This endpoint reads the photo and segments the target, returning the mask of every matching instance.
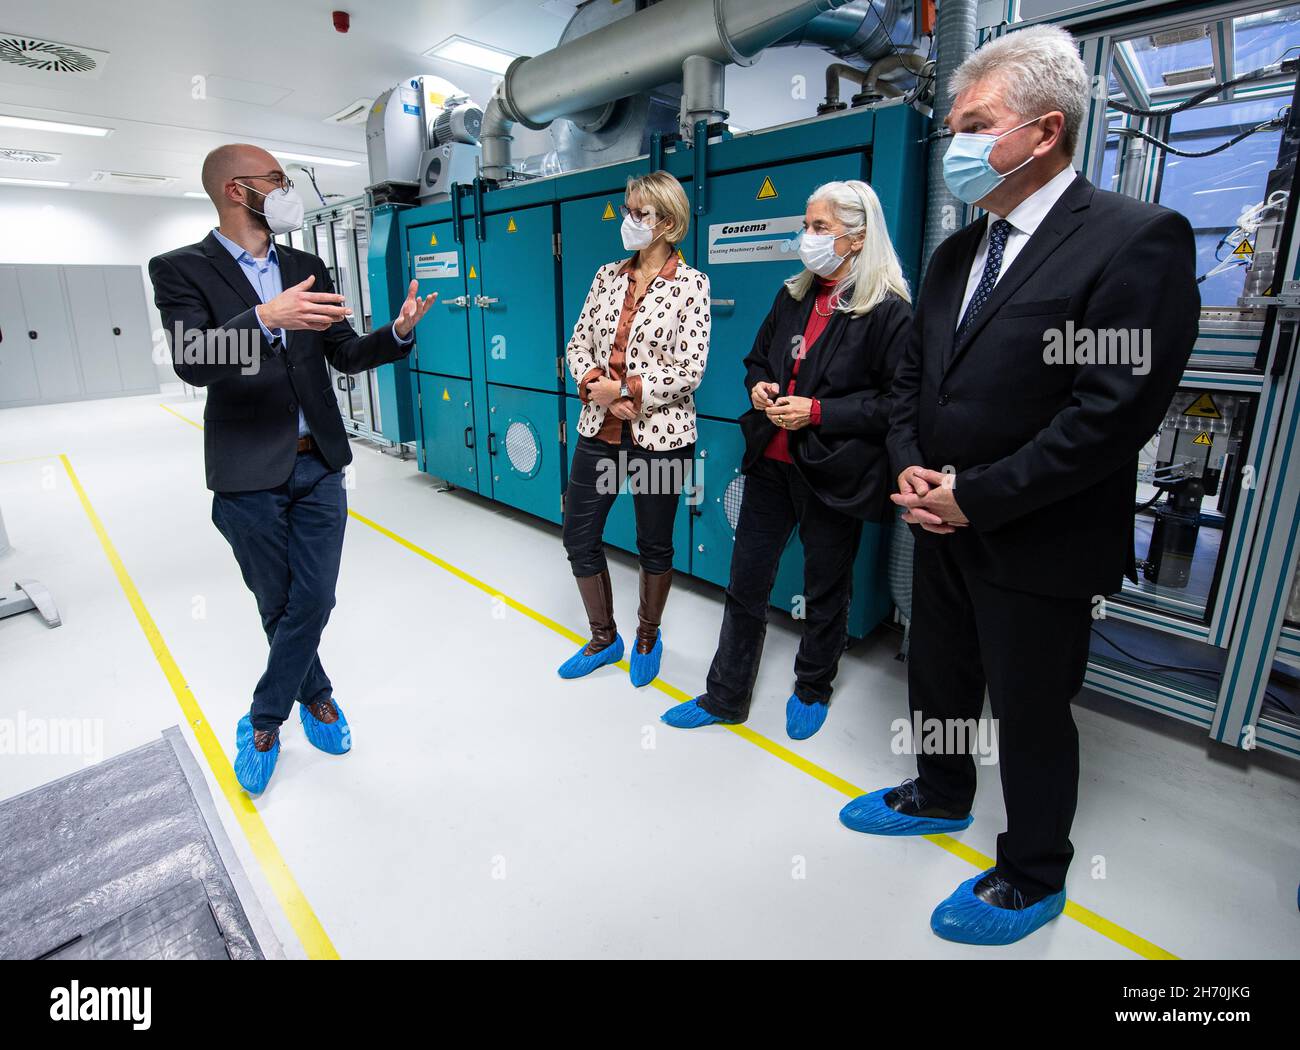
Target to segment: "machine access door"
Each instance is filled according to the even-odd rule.
[[[481,320],[487,382],[541,390],[558,389],[561,354],[557,342],[554,209],[548,204],[484,217],[482,240],[478,242],[479,278],[474,299]]]
[[[491,473],[491,495],[495,499],[557,523],[562,522],[560,444],[561,396],[557,393],[488,385],[488,408],[487,460]]]
[[[470,381],[416,373],[423,439],[420,443],[420,469],[434,476],[466,489],[480,492],[480,482],[476,464],[474,417]]]
[[[696,397],[696,410],[705,415],[733,421],[749,407],[742,361],[752,347],[756,333],[772,305],[781,283],[801,269],[797,237],[801,230],[807,198],[817,186],[829,181],[863,177],[865,158],[857,153],[724,175],[710,180],[708,213],[696,219],[695,236],[701,267],[710,277],[712,300],[712,337],[707,371]]]
[[[416,327],[416,345],[412,352],[412,367],[417,371],[468,379],[472,375],[468,318],[472,304],[467,296],[467,267],[463,246],[455,241],[451,220],[410,228],[407,241],[411,275],[418,283],[420,296],[438,293],[438,300]]]

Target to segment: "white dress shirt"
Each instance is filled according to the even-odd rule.
[[[1067,167],[1023,201],[1005,217],[1011,226],[997,279],[1000,280],[1052,208],[1075,179],[1076,174],[1072,167]],[[987,253],[990,226],[998,217],[990,213],[987,217],[985,228],[970,271],[961,306],[957,314],[958,324],[963,317],[983,274]]]

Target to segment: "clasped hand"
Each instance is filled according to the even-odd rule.
[[[902,517],[905,522],[919,525],[928,532],[942,535],[951,533],[970,524],[962,512],[955,497],[955,475],[912,465],[899,474],[897,481],[899,492],[890,496],[893,502],[906,510]]]

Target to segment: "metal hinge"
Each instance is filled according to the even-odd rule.
[[[557,379],[562,378],[563,374],[563,358],[557,355],[556,361],[557,373],[556,371]]]
[[[558,231],[553,234],[553,254],[556,259],[562,259],[562,234]]]
[[[567,446],[567,421],[559,421],[559,442],[561,446]]]

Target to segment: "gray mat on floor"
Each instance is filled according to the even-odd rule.
[[[67,958],[218,958],[251,959],[283,955],[213,811],[211,796],[179,730],[171,729],[159,740],[0,803],[0,959]]]

